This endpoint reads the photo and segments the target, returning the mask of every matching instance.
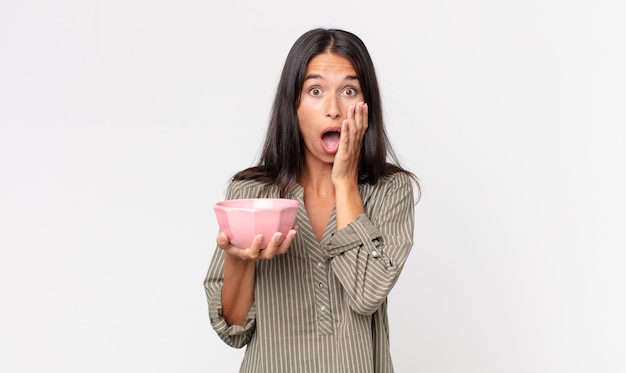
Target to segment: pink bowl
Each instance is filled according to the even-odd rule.
[[[265,248],[274,234],[279,231],[285,236],[294,226],[299,201],[288,199],[254,198],[252,199],[237,199],[220,201],[214,205],[214,209],[220,229],[228,235],[232,244],[239,247],[246,248],[250,247],[256,235],[263,234],[263,242],[260,248]]]

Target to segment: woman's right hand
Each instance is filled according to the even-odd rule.
[[[274,234],[267,247],[261,250],[261,246],[263,239],[263,235],[260,234],[256,236],[250,248],[243,248],[237,247],[231,244],[228,236],[225,232],[220,232],[216,240],[217,246],[221,248],[227,256],[231,259],[243,262],[247,262],[270,259],[277,255],[281,255],[286,253],[292,242],[297,230],[297,227],[292,228],[283,239],[283,233],[278,232]]]

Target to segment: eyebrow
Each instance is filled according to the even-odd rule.
[[[311,74],[307,76],[306,76],[304,80],[317,79],[324,79],[322,75],[318,74]],[[358,77],[355,75],[348,75],[343,79],[346,80],[358,80]]]

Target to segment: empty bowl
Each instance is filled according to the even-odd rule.
[[[251,199],[236,199],[220,201],[214,205],[214,209],[220,229],[227,234],[234,246],[245,248],[251,247],[254,238],[259,234],[263,234],[263,241],[261,248],[267,247],[272,237],[277,231],[285,235],[294,227],[297,210],[299,202],[291,199],[253,198]]]

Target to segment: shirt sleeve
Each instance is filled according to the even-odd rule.
[[[204,282],[204,286],[208,303],[209,317],[212,326],[222,340],[229,345],[236,348],[240,348],[246,345],[251,339],[255,329],[256,323],[256,306],[254,303],[249,312],[243,326],[239,325],[228,325],[223,315],[223,311],[221,298],[223,285],[224,255],[223,250],[217,247],[215,251],[206,276]],[[232,183],[226,193],[226,199],[230,199],[241,198],[241,197]]]
[[[411,181],[407,175],[398,173],[389,180],[385,191],[366,204],[366,213],[358,216],[356,220],[334,233],[324,247],[329,258],[331,268],[346,291],[351,308],[357,313],[371,315],[381,306],[397,280],[413,245],[414,217],[414,199]]]

